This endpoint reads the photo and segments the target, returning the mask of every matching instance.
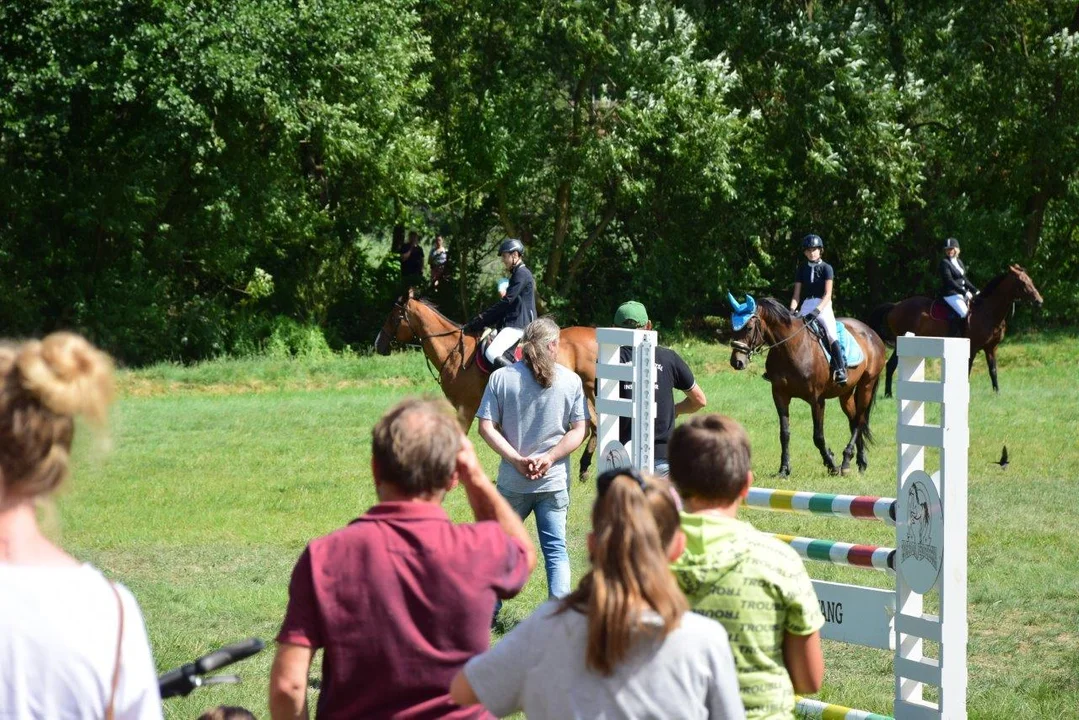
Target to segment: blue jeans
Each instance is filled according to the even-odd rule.
[[[566,529],[569,500],[569,490],[565,489],[553,492],[527,493],[515,493],[498,488],[500,493],[523,520],[527,519],[530,513],[535,513],[540,547],[543,554],[550,598],[562,597],[570,593],[570,564],[566,544]]]
[[[669,477],[669,463],[667,459],[654,460],[653,474],[658,477]]]

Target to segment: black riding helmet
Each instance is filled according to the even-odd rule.
[[[802,240],[802,246],[803,250],[816,248],[823,249],[824,245],[821,236],[814,234],[807,234]]]
[[[953,237],[950,237],[945,240],[943,247],[943,250],[953,249],[959,249],[960,247],[959,243],[957,239]]]
[[[524,247],[521,241],[516,238],[508,238],[501,243],[498,250],[498,254],[501,255],[508,252],[518,252],[523,258],[524,252]]]

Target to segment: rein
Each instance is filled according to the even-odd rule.
[[[801,328],[778,342],[771,345],[767,344],[764,340],[764,334],[759,325],[760,319],[756,312],[750,317],[750,322],[756,323],[754,326],[755,331],[760,335],[761,343],[752,349],[747,343],[735,340],[730,343],[732,349],[745,353],[747,355],[747,359],[753,356],[778,347],[793,339],[809,328],[809,323],[803,319],[803,324]]]
[[[447,336],[456,334],[460,336],[458,343],[463,358],[463,346],[464,332],[463,327],[459,326],[455,329],[423,336],[418,332],[413,324],[411,315],[406,305],[397,304],[396,307],[400,309],[404,318],[416,340],[415,344],[409,343],[408,345],[421,349],[428,370],[432,377],[442,387],[442,381],[441,374],[445,369],[450,357],[448,352],[436,375],[433,364],[424,349],[423,343],[429,339]]]

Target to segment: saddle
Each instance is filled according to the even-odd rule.
[[[497,333],[491,328],[486,328],[481,335],[476,353],[476,364],[485,375],[490,375],[496,368],[491,366],[486,356],[486,351],[492,341]],[[519,361],[522,357],[522,349],[519,341],[503,353],[503,357],[511,363]]]
[[[864,358],[864,354],[858,344],[846,329],[845,325],[837,320],[836,325],[837,335],[845,357],[847,367],[851,368],[860,364]],[[808,330],[815,338],[826,359],[831,363],[830,344],[825,330],[819,319],[815,319],[808,323]]]
[[[936,320],[945,321],[951,321],[959,318],[949,304],[936,297],[931,304],[929,311],[930,317]]]

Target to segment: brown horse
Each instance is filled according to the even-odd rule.
[[[790,474],[789,439],[789,406],[792,398],[799,398],[810,404],[813,421],[813,440],[830,474],[847,473],[856,447],[859,472],[867,468],[866,444],[873,441],[869,423],[879,376],[884,366],[885,346],[878,336],[862,322],[849,318],[837,318],[855,338],[865,357],[862,363],[848,370],[848,384],[841,387],[833,382],[829,364],[815,336],[809,332],[807,323],[773,298],[766,298],[758,304],[750,302],[742,308],[752,313],[745,325],[732,335],[730,365],[737,370],[746,369],[752,354],[768,349],[765,376],[771,384],[773,400],[779,417],[781,450],[781,463],[777,474],[783,478]],[[849,421],[851,437],[843,452],[841,465],[837,467],[824,435],[825,401],[831,398],[839,398],[840,404]]]
[[[1014,264],[1003,273],[993,278],[973,300],[970,307],[966,335],[970,341],[969,373],[977,352],[984,350],[994,393],[999,391],[997,375],[996,348],[1004,337],[1008,311],[1017,300],[1030,300],[1039,308],[1043,303],[1042,297],[1023,268]],[[885,342],[893,345],[896,337],[912,331],[915,335],[945,337],[951,334],[948,320],[933,318],[930,313],[934,298],[915,296],[896,303],[887,303],[876,308],[870,315],[869,325],[874,328]],[[888,361],[885,384],[885,397],[892,396],[892,378],[898,362],[894,349]]]
[[[468,432],[478,409],[488,378],[475,361],[479,343],[476,337],[463,331],[460,325],[444,316],[429,302],[414,297],[411,292],[398,299],[376,338],[376,351],[383,355],[390,354],[391,343],[419,342],[429,363],[438,370],[437,378],[444,394],[456,410],[463,429]],[[595,387],[598,346],[594,327],[569,327],[561,329],[558,362],[572,370],[581,378],[588,403],[590,416],[588,441],[581,459],[580,476],[582,480],[586,477],[597,442],[595,422]]]

